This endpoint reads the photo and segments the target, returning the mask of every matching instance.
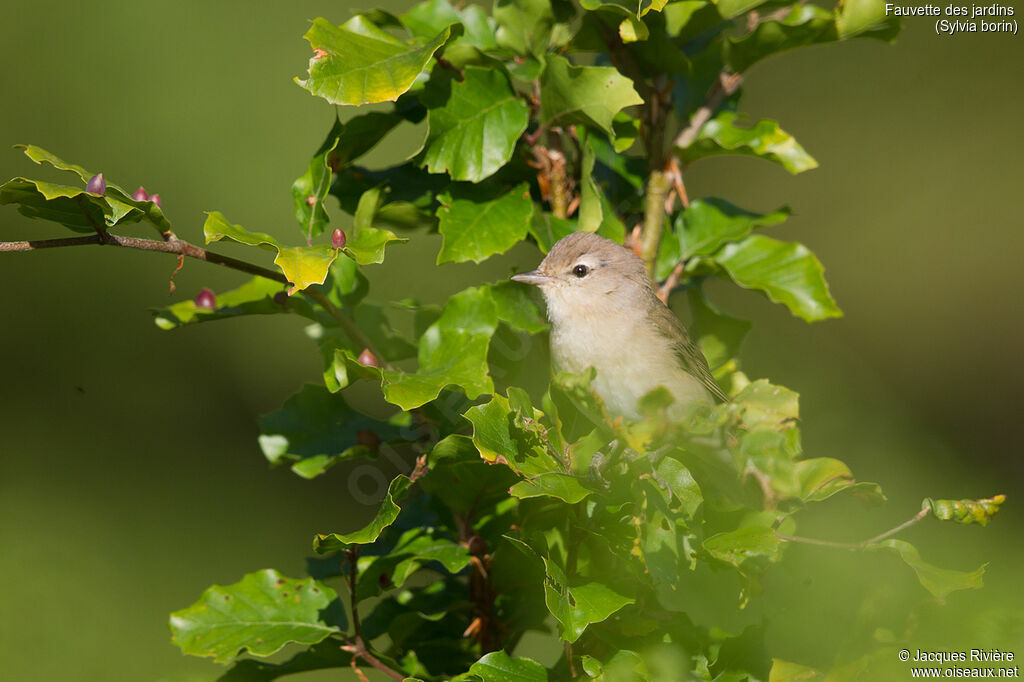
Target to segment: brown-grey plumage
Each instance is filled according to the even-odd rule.
[[[681,322],[656,296],[654,286],[641,259],[621,245],[592,233],[578,232],[567,236],[555,244],[537,270],[514,276],[513,280],[539,285],[545,297],[552,326],[551,341],[553,362],[561,369],[578,372],[592,366],[598,370],[595,388],[612,410],[633,417],[638,416],[637,399],[661,384],[673,394],[679,408],[697,399],[729,401],[714,380],[704,357],[690,338]]]

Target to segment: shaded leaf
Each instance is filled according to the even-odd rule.
[[[675,232],[679,245],[680,259],[687,260],[695,256],[711,254],[726,243],[737,241],[745,237],[755,228],[771,226],[783,222],[790,214],[789,208],[784,207],[769,214],[759,214],[743,210],[724,200],[715,198],[694,199],[686,209],[678,214],[675,220]]]
[[[755,8],[765,3],[768,0],[712,0],[723,18],[731,18]]]
[[[571,220],[559,218],[546,211],[535,211],[528,232],[533,236],[542,252],[547,253],[556,242],[571,233],[577,231],[578,226],[575,220]]]
[[[432,173],[448,172],[453,180],[477,182],[493,174],[511,159],[517,140],[526,128],[529,116],[528,106],[512,89],[504,72],[495,69],[467,66],[464,71],[464,81],[453,83],[449,97],[443,106],[430,109],[428,115],[428,133],[424,149],[423,162]]]
[[[737,73],[741,73],[757,62],[769,56],[800,47],[839,40],[839,36],[834,14],[826,9],[810,4],[793,5],[792,11],[780,19],[760,22],[754,30],[739,38],[728,39],[725,43],[725,52],[727,64]]]
[[[341,26],[334,25],[322,18],[317,18],[304,37],[317,52],[310,61],[308,79],[294,79],[301,87],[333,104],[354,105],[394,100],[411,88],[415,80],[425,69],[432,56],[457,32],[448,26],[426,44],[418,46],[406,44],[379,28],[362,16],[357,15]]]
[[[546,330],[548,325],[542,313],[529,294],[529,286],[509,281],[488,285],[495,306],[498,319],[507,324],[514,329],[534,334]]]
[[[368,524],[357,530],[347,533],[318,534],[314,539],[313,548],[316,552],[322,554],[346,548],[353,544],[368,544],[376,541],[385,528],[391,525],[397,518],[401,508],[398,504],[406,495],[412,481],[406,476],[400,474],[393,479],[375,517]]]
[[[890,539],[869,546],[868,549],[879,551],[883,550],[895,553],[909,566],[914,570],[921,584],[941,602],[953,591],[967,589],[980,589],[983,585],[983,577],[987,563],[970,572],[965,572],[935,567],[922,561],[916,547],[902,540]]]
[[[870,37],[888,41],[892,41],[900,31],[900,23],[898,17],[889,15],[886,9],[886,4],[884,0],[845,0],[838,5],[836,23],[840,38],[844,39],[859,36]]]
[[[765,526],[753,525],[740,528],[733,531],[719,533],[708,538],[703,543],[703,549],[714,558],[737,567],[752,558],[763,557],[773,561],[778,558],[780,542],[772,529]]]
[[[436,214],[439,220],[439,231],[444,238],[436,263],[473,261],[480,262],[497,253],[503,253],[525,237],[530,226],[533,213],[533,205],[527,184],[523,183],[502,194],[495,195],[492,189],[479,186],[454,186],[447,192],[438,197],[440,204]]]
[[[333,394],[324,386],[308,384],[285,402],[281,409],[261,417],[259,443],[262,451],[271,464],[291,463],[293,471],[304,478],[314,478],[341,461],[374,454],[366,445],[360,443],[360,431],[372,432],[378,441],[387,441],[398,437],[399,430],[386,422],[371,418],[351,408],[341,394]]]
[[[531,478],[543,473],[563,471],[562,462],[554,456],[545,440],[545,428],[538,422],[542,413],[528,406],[514,406],[508,398],[495,394],[487,403],[470,408],[464,416],[473,426],[473,442],[482,457],[489,462],[505,464],[518,474]]]
[[[759,157],[779,164],[793,174],[816,168],[818,164],[791,135],[780,129],[776,121],[765,119],[759,121],[751,127],[741,127],[737,125],[738,115],[730,111],[723,111],[703,126],[694,142],[686,149],[676,148],[676,153],[682,161],[689,163],[698,159],[721,154],[735,154]]]
[[[494,466],[481,458],[470,437],[452,433],[440,441],[428,455],[429,471],[418,482],[428,494],[435,497],[456,512],[465,513],[474,508],[485,508],[508,496],[508,488],[519,479],[508,467]]]
[[[593,176],[595,161],[595,152],[585,128],[579,130],[579,134],[582,154],[580,172],[580,184],[579,230],[591,232],[597,232],[603,223],[603,197]]]
[[[693,320],[693,335],[700,349],[705,356],[716,379],[720,378],[716,373],[732,359],[737,357],[743,340],[752,327],[751,322],[725,314],[706,299],[702,290],[696,287],[690,287],[687,292]]]
[[[507,48],[520,55],[542,56],[549,46],[555,19],[550,0],[497,0],[494,7],[493,16],[497,23],[496,40],[499,46]]]
[[[763,426],[778,428],[788,428],[790,422],[799,418],[799,394],[782,386],[771,385],[767,380],[761,379],[749,384],[734,397],[734,403],[743,408],[742,421],[748,429]]]
[[[218,678],[216,682],[271,682],[279,678],[302,672],[331,668],[349,667],[352,657],[351,653],[342,651],[335,641],[325,641],[298,653],[286,661],[279,663],[272,663],[255,659],[244,659],[236,661],[232,668]]]
[[[337,117],[326,139],[311,160],[305,173],[293,182],[292,193],[296,219],[308,240],[323,233],[329,222],[324,201],[329,192],[333,176],[327,157],[338,145],[343,127]]]
[[[773,301],[784,304],[792,314],[809,322],[843,315],[831,295],[824,277],[824,269],[817,257],[802,244],[795,242],[782,242],[759,235],[752,235],[742,241],[728,244],[711,257],[722,266],[731,279],[744,288],[761,290]]]
[[[320,613],[336,596],[334,590],[311,579],[297,580],[286,578],[273,569],[248,574],[239,582],[229,586],[212,586],[205,591],[199,601],[187,608],[171,614],[170,623],[174,641],[185,654],[214,657],[217,662],[227,662],[244,651],[257,656],[269,656],[291,642],[309,645],[319,642],[338,630],[321,620]]]
[[[557,120],[562,125],[574,122],[596,126],[612,137],[614,133],[612,124],[614,116],[625,107],[642,103],[630,80],[611,67],[576,67],[563,57],[550,54],[547,59],[547,66],[541,77],[541,121],[546,126]]]

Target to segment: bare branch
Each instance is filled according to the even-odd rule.
[[[927,516],[930,510],[925,507],[913,517],[901,524],[872,538],[856,543],[846,543],[789,535],[776,532],[776,537],[782,541],[816,545],[849,550],[860,550],[890,537],[915,524]]]
[[[743,81],[743,75],[734,73],[727,69],[723,69],[716,84],[709,93],[704,103],[693,114],[688,125],[679,132],[674,141],[673,146],[677,148],[688,148],[695,140],[700,130],[710,119],[722,101],[736,92]]]

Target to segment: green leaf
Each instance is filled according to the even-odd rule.
[[[264,660],[250,659],[240,659],[224,674],[217,678],[217,682],[271,682],[280,678],[302,672],[332,668],[339,668],[351,666],[352,654],[342,651],[336,643],[330,640],[322,642],[296,654],[289,659],[280,663],[271,663]]]
[[[316,52],[309,65],[309,75],[306,80],[294,79],[301,87],[333,104],[356,105],[394,100],[410,89],[418,76],[423,73],[432,56],[457,33],[450,25],[423,46],[406,44],[374,25],[364,17],[357,15],[341,26],[336,26],[322,18],[317,18],[304,37]]]
[[[493,14],[498,26],[496,33],[497,44],[523,56],[533,55],[538,57],[544,54],[548,48],[555,19],[550,0],[497,0],[494,7]]]
[[[550,472],[563,472],[563,463],[553,455],[545,439],[545,431],[538,421],[543,414],[531,407],[511,404],[508,398],[495,393],[487,403],[470,408],[464,416],[473,426],[473,444],[487,462],[505,464],[518,474],[531,478]]]
[[[161,208],[151,201],[137,201],[115,184],[108,180],[105,196],[88,193],[82,189],[51,183],[16,178],[0,187],[0,204],[17,203],[22,214],[34,218],[40,218],[60,223],[75,231],[90,233],[95,231],[94,224],[105,228],[147,220],[163,233],[171,230],[171,225],[164,215]],[[33,145],[14,145],[39,165],[48,164],[57,169],[74,173],[83,182],[87,182],[95,174],[77,165],[64,161],[51,153]]]
[[[519,137],[525,131],[529,117],[529,107],[512,89],[504,72],[495,69],[467,66],[464,71],[464,81],[453,83],[449,97],[442,107],[430,109],[428,115],[428,131],[422,163],[433,173],[448,172],[453,180],[477,182],[492,175],[510,160]]]
[[[727,244],[712,257],[726,272],[732,280],[744,288],[761,290],[773,301],[784,304],[796,316],[809,322],[834,317],[841,317],[842,313],[831,296],[823,274],[824,269],[817,257],[802,244],[795,242],[783,242],[758,235],[752,235],[739,242]]]
[[[296,580],[284,577],[276,571],[267,569],[248,574],[239,582],[229,586],[212,586],[205,591],[199,601],[187,608],[171,614],[170,623],[174,641],[185,654],[212,657],[219,662],[227,662],[245,650],[255,656],[269,656],[291,642],[308,645],[319,642],[339,630],[324,623],[318,615],[336,596],[334,590],[312,579]]]
[[[983,526],[1000,510],[1000,507],[1007,497],[1001,493],[990,498],[978,499],[946,500],[935,500],[927,497],[923,502],[922,508],[930,510],[934,516],[940,520],[951,520],[957,523],[964,524],[978,523]]]
[[[454,511],[464,514],[474,508],[484,508],[508,497],[508,488],[519,479],[509,468],[494,466],[481,457],[469,436],[450,434],[440,441],[428,455],[428,471],[418,482],[428,494],[438,499]]]
[[[391,481],[387,492],[374,518],[368,524],[357,530],[347,533],[318,534],[314,539],[313,548],[317,553],[322,554],[346,548],[353,544],[368,544],[376,541],[382,532],[396,520],[401,509],[398,504],[407,494],[411,481],[407,476],[400,474]]]
[[[337,117],[329,134],[311,160],[305,173],[293,182],[292,191],[296,219],[309,242],[316,236],[322,234],[329,222],[324,201],[329,192],[333,175],[327,157],[338,145],[343,127]]]
[[[619,73],[615,68],[594,66],[576,67],[563,57],[549,54],[546,68],[540,79],[541,91],[541,120],[544,125],[550,125],[557,120],[560,124],[581,123],[598,127],[610,137],[614,137],[613,119],[619,111],[628,106],[641,104],[643,100],[634,89],[632,81]]]
[[[900,31],[900,23],[898,17],[887,15],[885,0],[844,0],[838,7],[838,15],[836,19],[837,28],[841,39],[845,39],[860,36],[875,38],[891,42]]]
[[[444,238],[436,263],[473,261],[480,262],[497,253],[503,253],[525,237],[529,229],[533,214],[533,205],[527,184],[523,183],[502,194],[496,195],[484,187],[455,185],[447,192],[438,197],[440,204],[436,214],[439,220],[439,231]]]
[[[764,557],[774,561],[778,556],[780,542],[772,529],[765,526],[753,525],[740,528],[734,531],[719,533],[708,538],[703,543],[703,549],[716,559],[734,566],[739,567],[749,559],[757,557]]]
[[[292,298],[280,304],[273,296],[284,291],[284,287],[281,283],[258,276],[238,288],[216,295],[216,308],[212,310],[197,306],[191,298],[160,309],[153,309],[156,325],[162,329],[169,330],[185,325],[248,315],[263,315],[290,312],[299,314],[311,319],[316,319],[314,311],[306,301],[300,298]]]
[[[419,368],[414,374],[395,370],[383,370],[382,375],[385,400],[406,410],[412,409],[436,398],[447,385],[459,386],[470,399],[493,391],[493,383],[488,373],[487,350],[498,323],[495,305],[486,286],[463,290],[450,298],[439,319],[427,328],[419,342]]]
[[[597,232],[603,223],[603,197],[593,176],[595,161],[595,152],[585,128],[579,131],[580,142],[582,149],[582,155],[580,171],[581,180],[579,216],[579,229],[588,232]]]
[[[548,676],[546,669],[539,663],[530,658],[520,657],[513,658],[503,651],[497,651],[485,655],[470,667],[470,673],[478,676],[484,682],[547,682]]]
[[[759,157],[779,164],[793,174],[816,168],[818,164],[791,135],[780,129],[776,121],[766,119],[759,121],[751,127],[741,127],[736,124],[738,117],[733,111],[723,111],[703,126],[693,144],[684,149],[676,148],[676,153],[682,161],[688,163],[702,158],[723,154],[735,154]]]
[[[554,243],[571,233],[577,231],[578,226],[575,220],[570,220],[559,218],[546,211],[535,211],[529,229],[530,235],[534,237],[540,250],[545,253],[549,252]]]
[[[743,407],[742,422],[748,430],[764,426],[780,429],[788,428],[791,422],[799,418],[799,397],[797,393],[781,386],[772,385],[767,380],[761,379],[749,384],[734,397],[734,404]]]
[[[207,244],[225,239],[251,246],[255,246],[277,252],[274,262],[293,285],[289,295],[315,284],[323,284],[332,265],[339,252],[327,245],[308,247],[286,247],[281,245],[271,236],[265,233],[248,232],[239,225],[230,224],[220,212],[209,212],[204,227],[204,233]]]
[[[781,223],[791,214],[787,206],[768,214],[760,214],[743,210],[724,200],[715,198],[705,199],[694,199],[686,209],[678,214],[675,221],[675,231],[679,243],[681,259],[687,260],[695,256],[711,254],[726,243],[737,241],[745,237],[755,228],[771,226]]]
[[[938,568],[922,561],[916,547],[902,540],[890,539],[869,546],[869,549],[880,551],[884,550],[895,553],[909,566],[915,571],[921,584],[941,602],[953,591],[967,589],[980,589],[983,585],[983,577],[987,563],[970,572],[965,572]]]
[[[529,286],[509,281],[488,285],[496,310],[498,319],[507,324],[514,329],[532,334],[538,333],[547,329],[548,325],[543,315],[529,294]]]
[[[351,255],[359,265],[375,264],[383,262],[387,245],[393,242],[398,243],[404,243],[409,239],[397,237],[392,231],[370,227],[376,216],[379,206],[380,188],[373,188],[363,193],[355,214],[352,232],[346,243],[345,251]]]
[[[544,582],[545,602],[549,610],[560,624],[560,635],[563,640],[574,643],[589,625],[603,621],[628,604],[634,603],[635,599],[620,594],[604,584],[594,581],[575,586],[569,586],[563,571],[553,562],[544,557],[544,562],[548,579]]]
[[[693,335],[700,349],[705,356],[713,373],[724,367],[732,359],[738,357],[742,341],[753,325],[749,321],[727,315],[712,304],[699,287],[690,287],[687,292],[693,320]]]
[[[581,484],[579,479],[574,476],[557,472],[546,472],[523,480],[511,487],[509,493],[514,497],[521,499],[544,496],[557,498],[569,504],[574,504],[584,499],[593,492]]]
[[[651,679],[661,679],[649,675],[648,669],[642,657],[634,651],[626,650],[619,650],[606,663],[602,664],[595,658],[588,656],[583,656],[583,666],[588,676],[597,682],[646,682]]]
[[[724,47],[727,64],[737,73],[742,73],[759,61],[769,56],[800,47],[821,43],[832,42],[839,39],[834,13],[812,4],[795,5],[789,13],[781,19],[760,22],[754,30],[739,38],[732,38],[727,40]]]
[[[325,386],[308,384],[287,400],[281,409],[261,417],[259,421],[261,432],[259,444],[268,461],[274,465],[292,462],[292,470],[304,478],[314,478],[341,461],[375,454],[367,444],[390,440],[398,436],[398,429],[385,422],[371,418],[351,408],[341,395],[332,393]]]
[[[722,17],[728,19],[751,10],[766,2],[768,0],[713,0],[713,1]]]

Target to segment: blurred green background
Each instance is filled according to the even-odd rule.
[[[697,163],[686,176],[690,196],[717,195],[756,211],[789,204],[796,214],[775,235],[803,241],[819,254],[846,318],[808,326],[750,292],[713,289],[723,307],[757,322],[742,356],[746,373],[788,385],[802,393],[804,444],[808,454],[844,458],[860,479],[880,481],[891,502],[878,511],[830,503],[802,532],[840,540],[865,538],[914,515],[921,498],[1011,495],[1002,514],[986,529],[924,522],[905,535],[935,564],[967,570],[990,561],[984,591],[952,595],[946,608],[920,611],[922,646],[949,638],[965,646],[1014,648],[1022,657],[1021,534],[1024,315],[1020,304],[1024,235],[1018,183],[1024,175],[1019,120],[1024,101],[1024,41],[1009,34],[937,37],[927,19],[910,19],[895,47],[866,40],[791,53],[757,66],[748,79],[743,108],[753,116],[777,118],[820,161],[821,168],[797,177],[754,159],[720,158]],[[368,508],[353,503],[345,470],[309,482],[267,466],[256,445],[256,419],[319,375],[319,360],[298,319],[260,317],[161,333],[146,310],[165,303],[173,259],[161,255],[92,247],[0,256],[0,451],[0,678],[14,680],[211,680],[221,671],[210,662],[186,659],[168,642],[167,613],[192,603],[208,584],[234,582],[247,572],[269,566],[298,576],[314,532],[349,529]],[[0,109],[0,147],[30,142],[97,171],[130,191],[140,184],[159,193],[179,236],[200,242],[204,210],[221,210],[232,222],[297,242],[289,189],[332,123],[333,110],[290,81],[304,72],[310,49],[300,36],[317,15],[341,22],[353,8],[340,3],[55,2],[10,7],[0,27],[4,105]],[[810,651],[826,665],[864,621],[902,631],[897,614],[926,595],[908,570],[887,559],[796,546],[769,583],[770,643],[781,656]],[[539,256],[527,246],[482,265],[432,267],[439,241],[420,237],[391,251],[388,263],[371,270],[375,298],[417,295],[437,299],[463,286],[504,277],[512,264],[532,267]],[[176,301],[206,286],[223,291],[242,281],[240,274],[191,261],[177,277]],[[3,210],[0,241],[62,235],[60,228]],[[48,176],[14,149],[0,155],[0,176]],[[392,162],[417,149],[420,131],[411,129],[370,160]]]

